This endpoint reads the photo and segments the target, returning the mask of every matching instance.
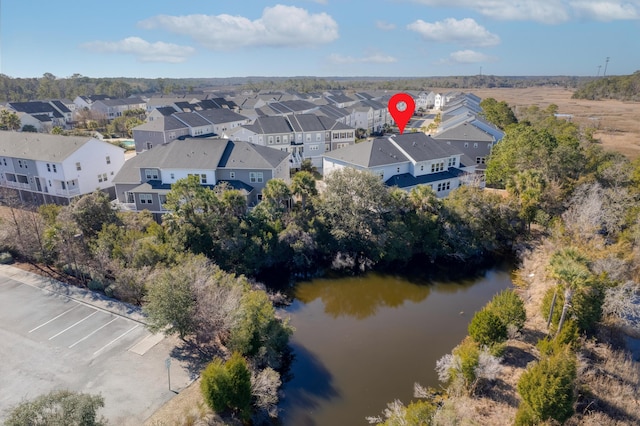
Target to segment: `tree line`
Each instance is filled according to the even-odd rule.
[[[622,101],[636,101],[640,100],[640,71],[637,71],[630,75],[616,76],[608,76],[593,80],[583,85],[577,89],[571,98],[578,99],[598,100],[607,99],[614,99]]]
[[[487,184],[506,189],[509,197],[518,207],[518,216],[535,235],[524,239],[518,251],[520,266],[514,275],[516,288],[496,295],[490,303],[474,315],[469,324],[468,337],[435,364],[435,368],[444,387],[440,390],[415,386],[415,400],[407,404],[395,400],[380,415],[369,417],[370,422],[383,425],[412,424],[438,425],[463,423],[470,420],[468,413],[494,409],[491,399],[504,395],[506,366],[514,374],[514,354],[532,359],[516,381],[515,390],[519,397],[512,419],[501,415],[499,422],[520,425],[552,424],[636,424],[640,419],[637,405],[621,396],[635,393],[640,383],[637,373],[638,363],[611,350],[611,342],[626,332],[634,333],[640,325],[640,225],[640,160],[630,161],[621,154],[604,151],[588,130],[554,117],[555,105],[543,110],[535,106],[521,111],[516,120],[504,126],[507,135],[491,152],[486,171]],[[594,357],[595,352],[613,353],[610,360]],[[527,336],[520,330],[529,326],[529,333],[540,332],[540,337]],[[489,108],[503,108],[489,100]],[[536,321],[547,325],[536,329]],[[497,111],[486,111],[488,117]]]

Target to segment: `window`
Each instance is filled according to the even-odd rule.
[[[101,182],[99,183],[103,182],[102,175],[103,174],[99,174],[97,175],[98,177],[98,182]]]
[[[421,165],[420,167],[420,171],[424,171],[424,165]]]
[[[400,171],[400,167],[397,167],[397,173],[401,172]]]
[[[263,136],[259,136],[259,137],[258,139],[260,144],[264,143],[263,142]]]
[[[476,163],[479,164],[485,164],[485,157],[476,157]]]
[[[316,141],[318,142],[322,141],[322,135],[321,133],[317,133],[316,136]]]
[[[155,180],[159,179],[158,170],[154,169],[145,169],[145,175],[146,179],[151,179]]]
[[[464,144],[465,149],[466,147],[467,149],[469,145],[466,141]]]
[[[289,136],[285,135],[283,137],[283,141],[285,144],[289,142],[288,137]]]
[[[103,173],[102,178],[103,176],[103,181],[106,182],[107,182],[108,178],[107,177],[107,173]]]
[[[3,158],[3,162],[4,166],[7,166],[7,163],[6,158]]]
[[[492,144],[490,142],[488,145],[487,143],[487,148],[490,149],[492,148]]]
[[[110,156],[106,156],[106,164],[111,164]]]
[[[298,142],[302,142],[302,134],[297,134],[297,140]]]
[[[455,166],[455,158],[452,157],[448,159],[448,167],[452,167]]]
[[[474,148],[478,148],[478,143],[474,143]]]
[[[50,188],[52,185],[51,180],[48,180],[48,184]]]
[[[273,136],[269,136],[268,139],[268,144],[273,144],[274,142],[274,138]]]
[[[307,142],[311,142],[311,134],[309,133],[307,134],[306,135],[306,140]]]
[[[139,194],[139,200],[140,204],[152,204],[153,200],[152,199],[152,194]]]
[[[229,174],[229,178],[231,179],[235,179],[236,175],[235,177],[235,172],[230,172]]]
[[[18,160],[19,167],[22,168],[23,168],[23,164],[22,160]]]
[[[250,172],[250,182],[253,183],[262,183],[263,181],[263,173],[261,172]]]
[[[444,162],[439,162],[441,163],[436,163],[431,165],[431,171],[432,173],[437,172],[444,170]]]
[[[311,145],[309,148],[310,151],[317,151],[319,150],[319,146],[317,145]]]
[[[203,184],[207,184],[207,175],[205,174],[201,174],[200,179],[201,177],[201,183]]]
[[[170,173],[170,179],[173,180],[175,179],[175,175],[174,173]]]
[[[276,144],[280,144],[281,142],[281,138],[280,136],[276,136],[275,141]]]
[[[56,165],[54,164],[52,164],[52,169],[55,174],[57,171]],[[25,166],[26,168],[26,163]]]
[[[330,133],[331,132],[326,132],[325,135],[325,139],[329,140],[331,138]]]
[[[51,172],[51,168],[49,163],[46,164],[47,168],[47,171],[50,172]],[[20,167],[22,167],[21,165],[21,161],[19,160]]]
[[[81,171],[81,164],[80,162],[76,162],[76,169],[77,171]]]
[[[150,142],[146,142],[146,149],[148,150],[152,148],[153,146],[154,145]]]

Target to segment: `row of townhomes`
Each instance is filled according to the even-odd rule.
[[[74,197],[90,193],[96,190],[103,190],[115,197],[113,178],[121,170],[125,163],[124,150],[118,146],[89,137],[63,136],[37,133],[2,131],[0,135],[0,187],[16,189],[21,199],[26,202],[68,204]]]
[[[180,97],[129,98],[125,101],[99,97],[79,97],[70,104],[66,101],[11,103],[6,108],[28,110],[73,124],[73,112],[95,108],[113,119],[132,108],[147,110],[147,122],[133,129],[136,152],[134,156],[125,162],[124,149],[93,137],[69,137],[27,132],[0,132],[0,186],[17,189],[22,199],[44,202],[68,203],[73,198],[98,189],[108,191],[120,208],[137,211],[146,209],[160,216],[165,210],[166,195],[177,180],[194,174],[204,186],[228,185],[241,191],[250,207],[261,201],[261,193],[267,181],[276,177],[288,181],[291,169],[299,168],[306,159],[325,175],[346,166],[378,174],[387,185],[409,190],[418,185],[429,185],[440,198],[469,180],[482,181],[487,156],[504,135],[501,131],[483,119],[479,98],[471,94],[458,93],[438,94],[424,92],[411,94],[417,99],[416,112],[420,115],[403,135],[382,134],[382,130],[393,123],[386,108],[390,92],[375,92],[302,94],[294,92],[190,94]],[[381,132],[378,136],[356,144],[356,138],[363,127],[370,134]],[[427,135],[427,125],[439,114],[441,124]]]

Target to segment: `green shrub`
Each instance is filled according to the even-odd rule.
[[[576,359],[574,354],[567,349],[559,353],[543,358],[537,363],[527,369],[522,375],[518,383],[518,391],[523,401],[516,419],[516,425],[522,425],[537,424],[552,419],[562,423],[573,415],[573,405],[576,399],[574,390],[576,375]]]
[[[571,312],[575,316],[577,325],[579,330],[588,334],[592,334],[595,330],[595,326],[602,319],[602,309],[605,294],[600,286],[595,284],[584,287],[575,292],[572,302],[572,308]]]
[[[231,358],[224,364],[221,359],[216,359],[209,364],[202,373],[201,382],[201,391],[207,405],[219,414],[229,411],[239,414],[242,419],[246,420],[250,417],[251,391],[251,374],[243,357],[235,351]]]
[[[485,307],[474,315],[468,328],[468,333],[475,341],[481,345],[492,346],[497,343],[501,343],[507,340],[507,327],[497,315],[489,307]]]
[[[536,346],[543,356],[549,356],[563,352],[567,347],[573,351],[576,351],[579,347],[579,335],[578,328],[575,321],[571,320],[567,320],[564,324],[562,331],[557,335],[553,337],[549,337],[539,340]]]
[[[459,370],[455,369],[452,370],[452,378],[454,382],[461,380],[465,389],[471,391],[477,381],[477,369],[479,362],[480,349],[477,343],[470,339],[466,339],[452,351],[453,356],[458,358],[460,368]]]
[[[493,313],[498,316],[505,326],[515,326],[516,330],[521,330],[524,326],[526,319],[526,311],[522,299],[517,295],[515,291],[511,289],[507,289],[494,296],[488,306]]]
[[[0,252],[0,264],[12,264],[14,261],[13,257],[10,253],[6,252],[2,252],[1,254]]]
[[[101,281],[97,280],[90,280],[88,284],[88,288],[93,291],[99,291],[101,292],[105,290],[105,286],[104,285]]]
[[[543,297],[541,305],[541,314],[544,320],[547,321],[549,317],[550,310],[554,294],[556,295],[556,299],[553,312],[551,324],[554,327],[558,325],[561,314],[562,308],[564,301],[564,294],[561,288],[552,287],[548,289]]]

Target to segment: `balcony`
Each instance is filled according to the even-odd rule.
[[[56,188],[53,192],[57,195],[66,196],[71,196],[78,195],[81,193],[80,192],[79,188],[67,189]]]
[[[30,184],[26,183],[22,183],[13,181],[3,180],[2,184],[5,186],[12,188],[21,189],[31,190]]]

